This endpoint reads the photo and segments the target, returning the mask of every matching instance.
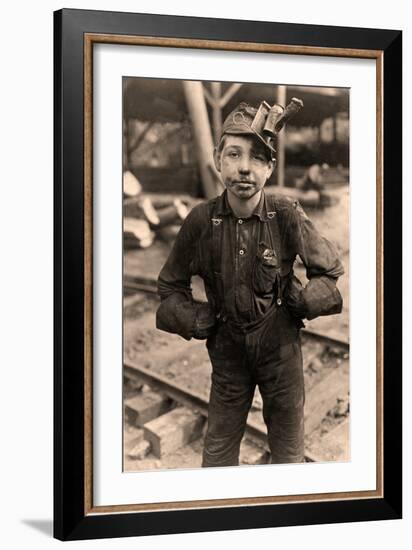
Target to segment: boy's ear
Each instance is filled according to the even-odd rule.
[[[213,153],[213,155],[214,163],[217,171],[220,172],[221,172],[221,154],[215,146]]]
[[[267,178],[268,180],[271,176],[276,165],[276,161],[270,160],[268,164],[268,174]]]

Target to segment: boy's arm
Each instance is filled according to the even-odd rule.
[[[158,329],[177,334],[188,340],[193,337],[201,339],[206,338],[215,322],[215,318],[208,303],[195,302],[192,297],[191,280],[192,272],[191,265],[196,256],[198,240],[204,224],[207,219],[204,215],[205,205],[199,205],[191,210],[181,227],[169,256],[158,277],[158,292],[161,299],[161,303],[156,314],[156,325]]]
[[[299,289],[294,287],[294,304],[301,315],[310,320],[318,316],[340,313],[342,309],[342,298],[339,291],[336,287],[336,281],[345,271],[333,244],[317,232],[313,224],[297,201],[295,201],[290,211],[289,221],[296,250],[306,268],[306,274],[309,281],[306,286]]]

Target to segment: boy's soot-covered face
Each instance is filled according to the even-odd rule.
[[[222,143],[218,150],[215,151],[215,162],[217,170],[221,173],[223,182],[228,191],[241,200],[248,200],[261,190],[271,175],[273,170],[273,165],[268,151],[261,141],[253,136],[225,135]]]

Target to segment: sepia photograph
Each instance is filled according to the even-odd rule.
[[[61,540],[261,528],[392,519],[402,517],[401,442],[401,319],[399,269],[401,262],[399,170],[401,154],[401,31],[157,15],[68,9],[55,13],[55,293],[54,466],[55,536]]]
[[[350,88],[303,86],[293,83],[217,82],[123,76],[123,125],[123,472],[162,470],[350,461],[349,238],[350,186],[349,170]]]

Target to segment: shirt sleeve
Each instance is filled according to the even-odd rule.
[[[341,276],[344,272],[343,266],[340,260],[335,246],[318,232],[312,222],[306,214],[298,201],[294,201],[292,214],[293,218],[294,239],[297,253],[305,266],[307,278],[310,279],[317,276],[325,275],[336,279]]]
[[[190,212],[184,221],[175,241],[167,260],[160,272],[158,279],[158,291],[159,295],[162,300],[168,297],[173,293],[180,293],[187,299],[191,299],[192,295],[191,284],[191,264],[195,257],[197,240],[200,235],[200,224],[199,207],[195,207]]]
[[[177,236],[169,256],[158,277],[158,293],[161,299],[161,303],[156,314],[156,325],[159,329],[180,335],[189,341],[192,337],[201,337],[200,323],[204,306],[193,300],[191,284],[191,277],[193,273],[193,263],[196,257],[198,240],[203,227],[203,219],[204,205],[199,205],[193,208],[185,220]]]
[[[303,288],[301,297],[307,319],[312,319],[318,316],[340,313],[342,309],[342,298],[336,286],[337,279],[345,272],[334,245],[319,233],[300,205],[298,201],[294,201],[289,213],[289,227],[296,252],[301,259],[306,269],[306,275],[310,282]]]

